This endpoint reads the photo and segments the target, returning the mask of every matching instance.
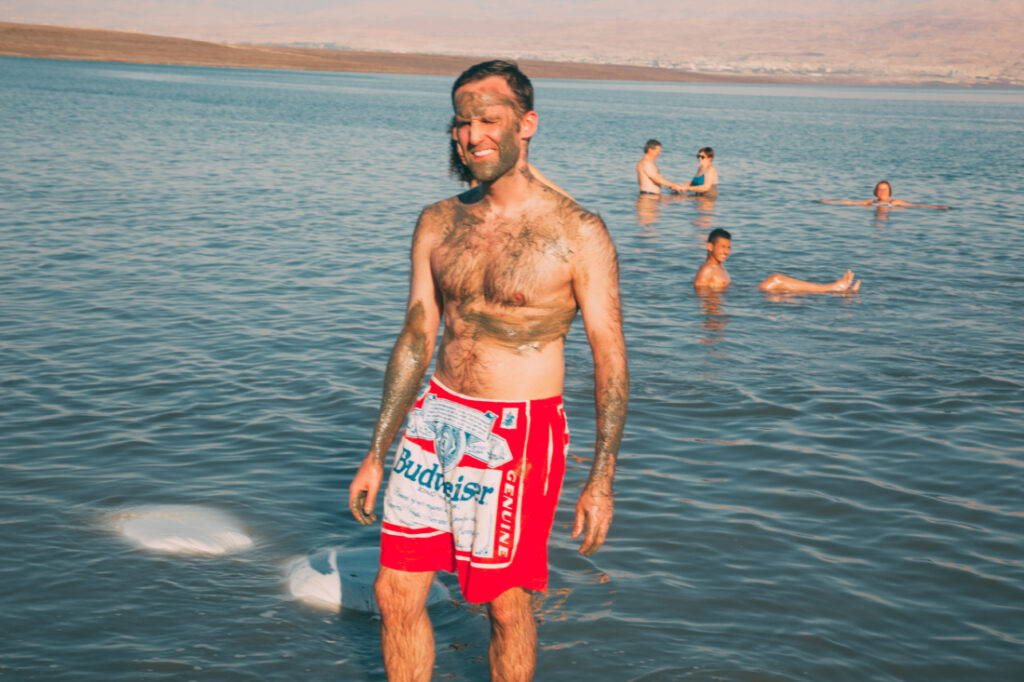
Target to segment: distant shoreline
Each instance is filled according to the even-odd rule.
[[[0,56],[65,60],[101,61],[125,63],[292,70],[435,75],[457,75],[468,66],[481,60],[481,56],[459,56],[292,47],[273,45],[245,45],[223,44],[130,32],[0,22]],[[842,76],[727,74],[642,66],[517,59],[524,71],[533,78],[709,83],[758,84],[879,85],[951,85],[932,81],[909,82]],[[1013,86],[994,82],[993,86]]]

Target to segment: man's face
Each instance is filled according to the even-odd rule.
[[[519,160],[527,139],[533,134],[536,126],[536,113],[528,112],[521,117],[516,111],[514,95],[504,79],[496,75],[482,80],[468,83],[457,90],[454,97],[455,115],[455,137],[466,163],[474,177],[480,182],[492,182],[508,172]]]
[[[728,258],[731,250],[731,240],[726,238],[720,237],[713,244],[708,242],[707,246],[708,252],[712,259],[721,264]]]
[[[659,146],[651,148],[651,153],[652,159],[657,159],[660,155],[662,151],[662,147]]]

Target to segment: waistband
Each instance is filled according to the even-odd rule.
[[[538,407],[562,405],[563,397],[559,395],[549,397],[525,400],[510,400],[483,398],[464,395],[445,386],[436,376],[432,376],[429,381],[430,385],[430,392],[450,398],[464,405],[471,406],[477,405],[483,408],[497,404],[505,406],[533,406]]]

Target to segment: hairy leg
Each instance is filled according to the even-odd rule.
[[[528,682],[532,679],[536,663],[537,649],[536,624],[533,615],[530,593],[523,588],[511,588],[499,596],[488,605],[491,623],[491,637],[489,653],[491,677],[492,682]]]
[[[855,291],[859,290],[860,281],[854,282],[853,271],[847,270],[842,277],[834,282],[826,284],[820,284],[801,280],[776,273],[765,279],[759,286],[760,290],[768,292],[791,293],[824,293],[841,292],[850,290]]]
[[[384,662],[389,682],[427,682],[431,678],[435,654],[433,633],[426,607],[427,596],[434,576],[433,572],[407,572],[381,567],[374,585],[375,593],[382,618],[381,639]]]

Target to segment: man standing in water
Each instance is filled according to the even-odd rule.
[[[661,176],[655,161],[661,154],[662,146],[658,140],[649,138],[644,148],[644,155],[636,166],[640,194],[647,194],[660,195],[662,187],[668,187],[675,191],[684,191],[685,185],[673,183]]]
[[[407,412],[409,417],[385,495],[380,570],[374,587],[381,613],[384,663],[390,680],[430,680],[434,658],[433,630],[424,604],[436,570],[457,571],[462,591],[469,602],[487,603],[491,621],[490,668],[492,680],[532,680],[536,659],[536,630],[529,591],[547,588],[547,544],[562,480],[568,435],[561,398],[564,372],[564,340],[579,309],[594,359],[597,430],[592,470],[577,503],[573,537],[584,536],[580,552],[588,556],[602,546],[613,515],[612,480],[626,412],[629,378],[619,304],[617,254],[602,220],[533,178],[527,163],[528,142],[538,127],[531,83],[513,62],[489,61],[470,67],[452,85],[456,141],[478,186],[423,210],[412,239],[410,292],[404,324],[388,361],[380,410],[369,450],[350,486],[350,510],[361,523],[370,524],[388,450]],[[425,395],[416,396],[430,363],[441,318],[445,322],[433,378]]]

